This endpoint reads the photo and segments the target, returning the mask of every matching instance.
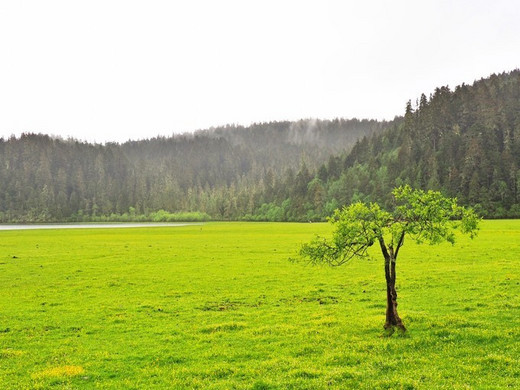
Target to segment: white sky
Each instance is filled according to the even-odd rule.
[[[257,1],[235,0],[142,0],[0,0],[0,138],[27,132],[39,132],[97,142],[122,141],[179,133],[230,123],[245,124],[274,120],[346,117],[389,119],[403,114],[406,102],[443,85],[453,86],[520,67],[520,2],[516,0],[368,0],[348,1],[262,0]]]

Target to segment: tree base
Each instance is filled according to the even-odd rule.
[[[385,333],[384,331],[384,336],[389,337],[393,335],[396,330],[400,332],[399,333],[403,334],[406,332],[406,328],[402,323],[398,324],[393,324],[385,323],[384,327]]]

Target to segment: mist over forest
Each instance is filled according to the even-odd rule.
[[[420,96],[392,121],[345,119],[324,120],[312,119],[254,124],[250,126],[229,125],[187,134],[121,143],[92,144],[72,139],[65,140],[42,134],[27,134],[0,140],[0,222],[16,222],[171,220],[176,219],[193,220],[322,221],[335,209],[357,201],[378,201],[392,208],[391,189],[402,184],[409,184],[416,188],[440,190],[448,196],[457,197],[462,204],[474,206],[485,217],[520,217],[520,70],[515,70],[475,81],[472,85],[436,88],[433,94]]]

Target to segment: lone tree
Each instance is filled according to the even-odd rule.
[[[407,330],[397,312],[396,271],[396,262],[400,249],[403,245],[407,236],[419,243],[437,244],[446,241],[455,244],[455,231],[459,230],[473,238],[478,230],[479,219],[473,210],[458,206],[456,199],[444,197],[440,192],[432,191],[415,190],[408,186],[403,186],[392,190],[396,203],[393,212],[382,210],[377,203],[356,203],[335,212],[329,220],[335,227],[332,238],[328,240],[319,236],[309,243],[303,245],[300,250],[300,255],[314,264],[326,263],[332,266],[340,266],[355,258],[363,258],[368,256],[367,251],[374,243],[378,243],[385,261],[384,266],[387,290],[387,303],[385,328],[393,333],[394,329]]]

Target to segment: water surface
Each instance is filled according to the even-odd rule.
[[[87,229],[122,228],[137,228],[160,227],[176,227],[194,225],[200,225],[200,223],[89,223],[77,224],[71,223],[73,224],[0,224],[0,231],[9,230],[29,230],[52,229]]]

